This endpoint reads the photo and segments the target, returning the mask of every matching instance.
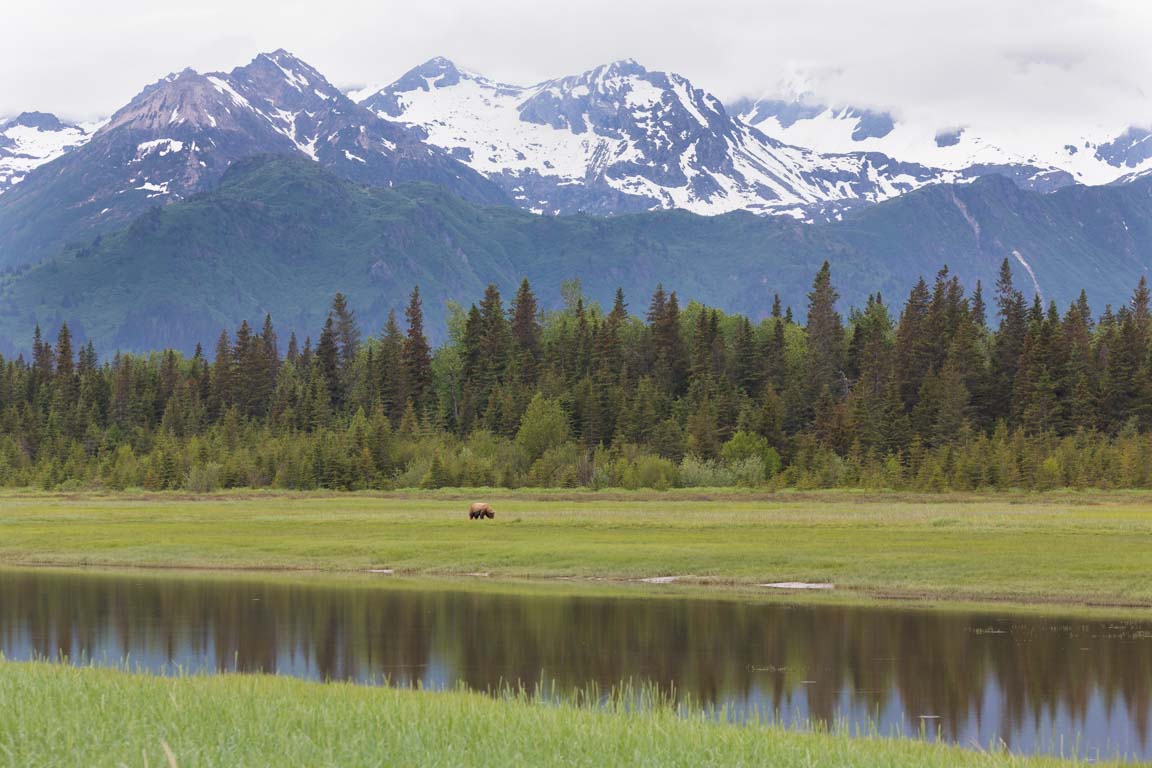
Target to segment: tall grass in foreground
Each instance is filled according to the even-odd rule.
[[[538,694],[510,691],[498,698],[467,692],[440,693],[307,682],[288,678],[237,675],[161,678],[120,671],[38,663],[20,664],[0,661],[0,764],[12,766],[253,766],[276,765],[339,766],[731,766],[849,766],[868,768],[883,766],[1067,766],[1059,760],[1022,758],[904,740],[794,732],[772,727],[724,725],[704,713],[693,716],[652,699],[633,707],[629,697],[593,697],[582,704],[558,703]]]

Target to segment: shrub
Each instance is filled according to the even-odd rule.
[[[780,470],[781,460],[778,452],[772,447],[767,439],[757,434],[744,431],[738,431],[723,446],[721,450],[721,456],[723,460],[734,468],[739,464],[752,460],[759,461],[762,466],[762,475],[755,483],[760,482],[775,475]]]
[[[643,456],[634,462],[636,483],[638,487],[649,488],[664,490],[674,486],[678,483],[679,473],[676,465],[670,460],[656,456]]]
[[[729,463],[727,469],[735,485],[745,487],[755,487],[761,485],[766,479],[766,474],[764,460],[758,456],[744,459]]]
[[[407,489],[418,488],[420,487],[424,479],[429,473],[431,466],[431,459],[416,458],[412,460],[407,466],[404,471],[396,476],[393,484],[395,488]]]
[[[549,449],[531,466],[526,479],[526,484],[535,487],[575,487],[578,483],[578,465],[581,459],[581,452],[578,446],[569,443]]]
[[[136,487],[141,484],[142,478],[139,463],[130,445],[121,443],[116,449],[107,481],[108,486],[116,490],[123,490],[130,487]]]
[[[185,486],[187,490],[194,493],[208,493],[217,491],[220,487],[223,468],[219,463],[211,462],[205,464],[197,463],[193,464],[186,476]]]
[[[557,401],[548,399],[537,393],[532,399],[523,415],[516,439],[517,444],[526,452],[529,461],[534,461],[544,455],[549,450],[565,443],[569,436],[569,427],[567,417],[560,405]]]
[[[723,487],[735,485],[735,476],[726,465],[713,460],[701,459],[693,455],[689,455],[684,458],[680,465],[679,471],[681,485],[685,487]]]

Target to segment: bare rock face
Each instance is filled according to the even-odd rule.
[[[1103,144],[1096,148],[1095,157],[1116,168],[1135,169],[1145,165],[1152,159],[1152,131],[1143,128],[1131,127],[1111,141]]]

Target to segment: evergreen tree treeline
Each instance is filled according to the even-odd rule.
[[[507,305],[494,285],[470,308],[449,305],[450,341],[435,350],[428,345],[419,288],[413,290],[401,324],[394,312],[379,333],[364,335],[346,298],[338,293],[317,338],[279,340],[272,318],[219,335],[211,361],[199,347],[190,359],[171,350],[99,362],[91,343],[75,350],[69,328],[62,325],[54,345],[35,330],[31,359],[0,360],[0,485],[211,490],[218,487],[355,488],[493,486],[652,487],[722,485],[864,486],[926,489],[1073,486],[1138,487],[1152,485],[1152,317],[1148,285],[1142,277],[1128,305],[1093,315],[1085,294],[1063,310],[1016,290],[1007,259],[987,303],[979,283],[970,294],[945,266],[930,284],[921,278],[897,312],[878,294],[843,318],[827,262],[815,277],[803,327],[775,299],[770,317],[758,323],[692,303],[658,285],[642,318],[630,312],[621,291],[608,312],[584,300],[577,282],[564,284],[565,309],[543,313],[527,280]]]

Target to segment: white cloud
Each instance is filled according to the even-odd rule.
[[[944,125],[982,122],[1076,126],[1098,123],[1152,124],[1152,4],[1139,0],[870,0],[787,0],[648,1],[578,0],[562,3],[521,0],[411,2],[346,0],[202,0],[196,3],[155,3],[150,0],[57,0],[49,4],[22,3],[0,11],[5,43],[0,49],[0,115],[37,108],[80,120],[107,114],[122,105],[148,83],[188,65],[200,70],[231,69],[261,51],[285,46],[341,85],[388,82],[427,58],[441,54],[500,80],[527,83],[583,70],[612,59],[634,57],[650,68],[677,70],[723,98],[758,94],[773,86],[793,67],[817,72],[816,86],[823,98],[919,114]]]

